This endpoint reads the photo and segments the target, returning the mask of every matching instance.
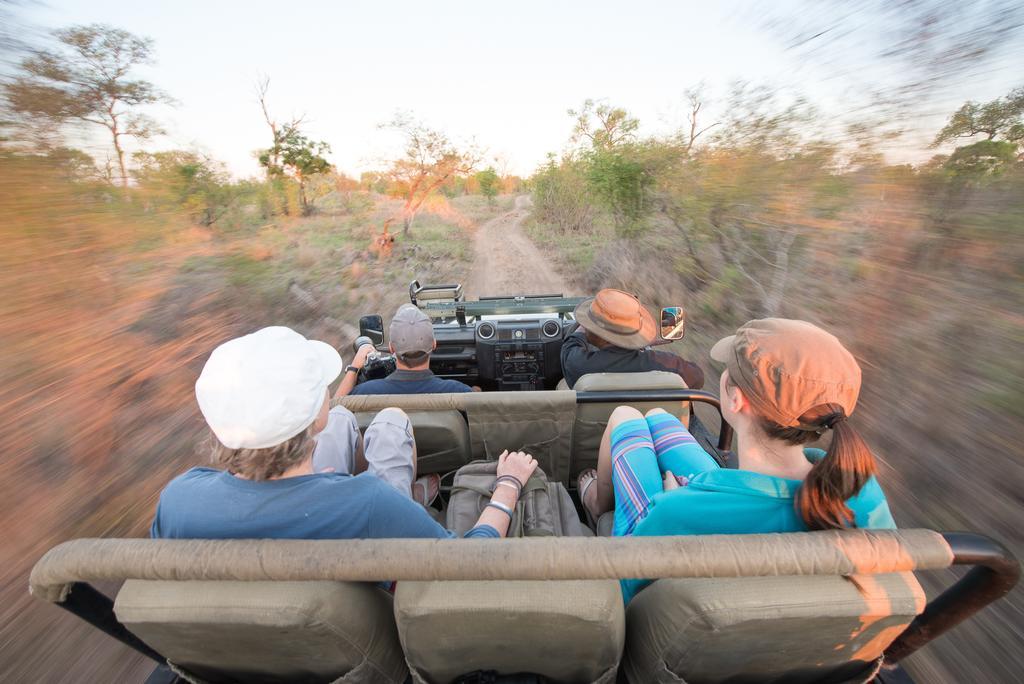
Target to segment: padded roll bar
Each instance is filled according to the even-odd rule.
[[[30,578],[31,593],[50,602],[63,602],[70,583],[131,579],[172,580],[302,581],[321,580],[354,581],[405,580],[556,580],[691,577],[717,577],[870,574],[944,568],[953,562],[953,554],[941,535],[931,530],[848,530],[777,534],[650,537],[586,537],[487,539],[223,540],[82,539],[65,542],[47,552],[33,568]]]
[[[35,564],[30,577],[31,594],[57,604],[139,652],[162,663],[163,658],[128,632],[116,619],[111,599],[93,589],[87,582],[131,579],[158,580],[309,581],[313,580],[376,581],[383,578],[402,580],[533,580],[830,575],[870,574],[942,569],[954,564],[977,566],[928,605],[886,652],[887,663],[899,661],[1012,589],[1020,577],[1020,563],[1004,546],[979,534],[905,530],[851,530],[777,534],[607,538],[531,538],[496,540],[467,539],[287,540],[195,540],[87,539],[68,541],[50,550]]]

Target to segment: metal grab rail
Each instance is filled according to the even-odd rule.
[[[967,574],[930,602],[924,609],[885,651],[885,662],[895,664],[963,621],[989,604],[1006,595],[1018,583],[1021,573],[1020,561],[1002,544],[980,534],[961,532],[942,533],[954,555],[952,565],[965,565],[974,566]]]

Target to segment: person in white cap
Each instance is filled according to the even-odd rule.
[[[456,393],[473,391],[471,387],[459,381],[436,377],[430,369],[430,354],[436,347],[432,322],[424,312],[413,304],[404,304],[399,308],[391,322],[389,330],[389,348],[396,358],[397,369],[387,377],[355,384],[356,377],[366,360],[367,352],[372,351],[372,346],[366,345],[357,353],[352,365],[346,368],[346,374],[336,396],[355,395]]]
[[[343,461],[355,458],[358,434],[352,414],[340,407],[329,410],[329,387],[343,368],[341,357],[331,345],[308,339],[287,327],[269,327],[220,345],[212,352],[196,384],[196,396],[202,413],[213,433],[212,461],[223,469],[196,467],[172,480],[161,493],[150,535],[159,538],[281,538],[326,539],[404,537],[443,538],[453,536],[408,496],[415,446],[409,417],[396,407],[380,411],[366,431],[365,448],[369,471],[355,476]],[[521,487],[498,487],[475,527],[464,535],[468,537],[504,537]],[[528,453],[502,453],[497,472],[525,484],[537,463]],[[386,479],[408,473],[399,487]]]

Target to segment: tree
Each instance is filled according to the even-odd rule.
[[[297,182],[302,215],[309,215],[312,211],[312,205],[307,194],[307,184],[310,176],[331,170],[332,166],[323,156],[332,150],[326,142],[311,140],[301,133],[302,116],[281,124],[270,116],[265,97],[269,87],[269,79],[263,79],[257,86],[259,101],[266,121],[272,132],[272,144],[270,148],[259,151],[257,157],[260,164],[271,179],[286,177],[292,178]]]
[[[122,185],[127,187],[128,180],[123,139],[127,137],[144,140],[163,132],[152,119],[137,111],[139,107],[171,100],[148,81],[130,78],[133,67],[152,62],[152,41],[107,25],[94,24],[86,26],[77,26],[54,32],[61,48],[55,51],[39,50],[21,62],[22,73],[4,86],[6,97],[12,111],[28,120],[38,117],[58,127],[75,121],[101,126],[108,131],[115,151]]]
[[[397,130],[404,136],[406,145],[404,156],[394,161],[388,172],[393,187],[404,200],[401,216],[403,223],[403,235],[409,236],[411,226],[424,201],[454,176],[471,173],[479,159],[479,152],[474,148],[460,149],[442,132],[432,129],[406,116],[400,115],[384,126]]]
[[[479,185],[480,193],[487,198],[489,204],[493,204],[495,196],[498,194],[500,179],[497,173],[493,167],[488,168],[476,174],[476,180]]]
[[[644,146],[623,144],[613,149],[596,149],[586,154],[587,168],[586,179],[591,192],[610,210],[617,234],[625,236],[635,233],[641,228],[641,221],[650,212],[649,194],[654,182],[654,174],[647,162]]]
[[[934,147],[949,141],[960,138],[972,138],[983,134],[986,140],[991,141],[999,137],[1008,142],[1015,143],[1024,143],[1024,86],[1011,91],[1008,95],[983,104],[971,101],[967,102],[951,116],[947,124],[938,134],[933,142]]]
[[[213,225],[230,207],[233,197],[227,174],[222,165],[204,155],[189,151],[167,151],[155,153],[138,152],[133,155],[136,166],[132,173],[140,190],[146,198],[158,203],[185,210],[193,221],[205,227]]]
[[[687,90],[685,94],[690,108],[688,116],[689,129],[683,142],[684,153],[689,155],[697,139],[706,132],[719,124],[718,122],[702,127],[699,124],[699,117],[703,104],[703,83],[693,88]]]
[[[576,120],[572,140],[577,143],[587,140],[593,150],[609,150],[619,145],[635,140],[639,122],[625,110],[605,103],[587,99],[579,110],[568,110],[568,115]]]
[[[966,181],[977,181],[989,176],[999,175],[1007,168],[1013,165],[1017,158],[1017,145],[1008,141],[996,141],[988,139],[969,145],[958,147],[945,163],[945,167],[951,171],[955,179]]]

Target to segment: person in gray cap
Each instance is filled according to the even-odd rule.
[[[357,395],[457,393],[473,391],[471,387],[459,381],[435,377],[429,366],[430,355],[436,346],[431,320],[423,311],[411,304],[406,304],[399,308],[390,324],[390,350],[396,357],[397,369],[386,378],[367,381],[348,389],[351,382],[358,373],[366,359],[365,351],[373,348],[365,344],[346,371],[346,377],[336,395],[350,394]]]

